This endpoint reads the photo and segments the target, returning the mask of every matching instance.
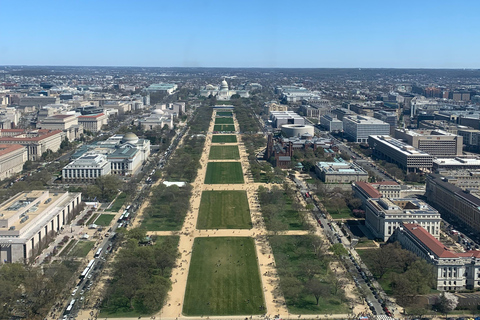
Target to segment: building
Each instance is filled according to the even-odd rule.
[[[352,116],[356,115],[355,112],[351,111],[350,109],[344,108],[334,108],[336,109],[332,109],[331,113],[337,117],[338,119],[342,121],[344,116],[352,115]]]
[[[108,123],[108,119],[106,115],[103,113],[98,114],[84,115],[78,117],[78,123],[83,126],[84,130],[87,131],[93,132],[97,132],[101,130],[103,125],[105,125]]]
[[[402,223],[418,223],[437,239],[440,237],[440,224],[441,220],[440,213],[421,200],[413,198],[407,198],[391,199],[387,198],[373,199],[373,198],[366,201],[365,224],[373,234],[377,238],[387,241],[394,232],[396,228],[400,227]]]
[[[147,139],[139,139],[138,136],[130,132],[124,135],[120,134],[115,135],[104,141],[99,141],[93,144],[81,146],[72,156],[72,159],[77,159],[87,154],[93,155],[102,154],[106,156],[110,166],[110,173],[125,176],[135,175],[140,170],[142,166],[147,160],[150,154],[150,141]]]
[[[451,171],[443,175],[435,173],[428,175],[426,182],[426,191],[425,195],[428,202],[447,218],[460,221],[465,225],[476,233],[480,232],[480,195],[475,191],[469,189],[480,186],[480,172],[455,172]]]
[[[323,182],[328,183],[351,183],[357,181],[368,181],[368,173],[361,167],[354,163],[345,162],[343,159],[339,158],[340,159],[334,159],[334,162],[318,162],[315,166],[315,171],[317,175]]]
[[[283,112],[288,111],[288,106],[286,105],[280,104],[274,101],[270,101],[265,103],[264,106],[265,109],[267,114],[269,115],[274,111]]]
[[[28,159],[28,153],[27,148],[21,145],[17,144],[0,144],[0,180],[3,180],[16,174],[22,171],[25,163]]]
[[[366,116],[354,115],[356,116],[351,115],[349,116],[344,116],[342,122],[343,120],[343,125],[344,133],[345,137],[351,141],[361,143],[366,143],[369,136],[372,135],[390,135],[390,125],[382,121],[371,117]]]
[[[60,148],[61,143],[65,138],[65,134],[60,130],[54,130],[40,129],[28,131],[23,129],[2,129],[0,132],[0,144],[16,144],[21,145],[27,148],[28,156],[28,160],[35,161],[39,160],[44,152],[50,150],[53,152],[57,152]]]
[[[294,137],[306,137],[308,136],[313,137],[315,133],[314,131],[314,127],[309,125],[288,124],[284,124],[281,126],[281,130],[283,134],[283,135],[289,138]]]
[[[448,170],[476,169],[480,169],[480,158],[468,158],[456,157],[454,158],[437,158],[433,160],[433,171]]]
[[[392,138],[389,136],[381,136],[373,135],[368,138],[368,143],[374,155],[377,157],[396,164],[408,172],[412,171],[414,172],[418,170],[430,170],[433,165],[433,157],[425,152],[417,149],[399,140]]]
[[[270,114],[270,118],[272,122],[272,126],[275,128],[281,128],[282,125],[287,124],[304,125],[305,123],[305,119],[296,113],[292,111],[272,111]]]
[[[166,112],[160,109],[155,109],[148,117],[137,119],[134,122],[136,126],[141,125],[144,130],[154,130],[158,128],[162,129],[166,125],[169,129],[173,129],[173,115],[165,113]]]
[[[111,165],[108,161],[106,155],[100,154],[86,154],[70,163],[62,169],[62,178],[64,182],[75,183],[90,183],[95,182],[96,179],[102,176],[107,175],[111,173]]]
[[[304,100],[306,101],[315,100],[320,100],[320,96],[303,87],[295,86],[281,86],[276,88],[276,92],[282,94],[282,99],[288,102],[294,102],[292,103],[300,102]]]
[[[390,125],[390,134],[394,134],[395,129],[397,125],[397,116],[396,112],[394,112],[383,110],[377,110],[379,111],[375,111],[373,116],[377,119],[387,123]]]
[[[343,131],[343,123],[341,120],[337,119],[337,116],[332,114],[325,114],[320,117],[320,125],[325,129],[330,132],[339,132]]]
[[[442,157],[454,157],[458,155],[462,155],[463,145],[463,137],[441,130],[409,130],[397,129],[395,132],[395,138],[405,141],[408,144],[433,156]]]
[[[221,82],[220,86],[207,85],[204,89],[200,90],[200,95],[206,97],[212,96],[216,97],[217,100],[226,101],[226,100],[230,100],[233,95],[237,94],[241,96],[242,97],[248,98],[249,96],[248,91],[242,90],[237,91],[229,89],[229,86],[225,79]]]
[[[54,236],[66,225],[70,222],[73,217],[75,212],[75,208],[80,207],[81,201],[81,193],[54,193],[47,190],[37,190],[35,191],[23,192],[18,194],[6,201],[0,204],[0,211],[2,214],[0,217],[0,263],[26,262],[38,255],[41,247],[47,243],[48,238]]]
[[[435,273],[437,282],[436,289],[442,291],[462,290],[467,289],[471,290],[480,288],[480,251],[469,251],[460,253],[451,251],[442,243],[420,225],[415,223],[405,223],[396,229],[392,239],[399,242],[404,248],[414,253],[424,259],[435,267]]]
[[[169,95],[173,93],[178,87],[176,84],[160,83],[158,84],[152,84],[147,88],[143,90],[147,91],[148,93],[157,92],[163,92],[169,94]]]
[[[65,134],[68,140],[72,141],[80,138],[83,133],[83,126],[78,124],[78,119],[76,115],[72,114],[73,115],[59,114],[54,115],[46,118],[41,122],[37,122],[36,127],[40,129],[57,130],[62,130]]]
[[[58,97],[44,96],[27,96],[25,97],[21,97],[19,103],[19,107],[23,109],[24,108],[31,108],[38,109],[44,106],[51,104],[56,104],[60,103],[60,99]]]
[[[383,181],[370,183],[360,181],[352,183],[352,190],[356,198],[362,199],[363,207],[365,207],[366,203],[369,199],[373,199],[386,198],[393,199],[410,197],[416,195],[422,195],[425,193],[425,189],[423,186],[419,186],[415,187],[407,185],[400,185],[393,181]]]
[[[333,142],[329,139],[320,138],[309,135],[299,137],[289,138],[281,137],[275,138],[270,133],[267,140],[267,147],[264,155],[264,159],[271,162],[274,167],[278,167],[284,169],[290,168],[292,165],[291,160],[295,150],[300,150],[304,151],[310,149],[314,152],[318,151],[317,149],[321,148],[323,153],[328,153],[333,155],[338,149],[333,146]]]
[[[329,112],[330,108],[329,103],[330,105],[330,101],[326,100],[321,101],[311,105],[301,105],[300,108],[301,114],[302,114],[307,117],[313,118],[317,118],[317,120],[321,116]]]

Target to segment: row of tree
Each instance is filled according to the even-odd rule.
[[[34,267],[19,263],[5,264],[1,267],[0,278],[0,319],[5,319],[22,318],[35,320],[36,319],[44,319],[56,300],[61,298],[65,289],[73,280],[72,275],[77,271],[78,263],[66,260],[61,263],[52,264],[43,266],[43,270],[39,267]]]
[[[240,127],[240,131],[243,133],[256,133],[261,130],[260,124],[255,114],[254,113],[252,108],[247,105],[243,104],[235,107],[235,115]]]
[[[179,254],[178,249],[178,237],[163,237],[157,238],[154,244],[145,246],[140,244],[145,237],[145,230],[133,229],[126,233],[126,243],[118,253],[113,264],[112,278],[105,297],[102,303],[102,311],[108,313],[113,314],[119,312],[124,313],[133,312],[137,314],[152,314],[160,310],[164,303],[171,286],[170,276],[176,260]]]
[[[288,184],[284,183],[282,188],[275,186],[269,189],[260,186],[257,191],[262,214],[266,226],[268,230],[275,231],[289,230],[290,228],[297,229],[308,229],[309,225],[306,218],[307,213],[304,209],[303,205],[299,202],[295,195],[295,191]]]

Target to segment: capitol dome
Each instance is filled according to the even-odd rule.
[[[228,84],[225,79],[221,82],[221,86],[220,90],[228,90]]]
[[[139,139],[137,135],[131,132],[129,132],[125,134],[122,139],[122,143],[128,143],[126,142],[133,143],[137,143]]]

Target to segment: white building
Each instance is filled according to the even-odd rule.
[[[14,175],[22,171],[23,170],[23,166],[28,159],[28,153],[27,148],[21,145],[17,144],[0,144],[0,181]]]
[[[320,125],[328,131],[331,132],[339,132],[343,131],[343,122],[336,117],[338,116],[331,114],[325,114],[320,117]]]
[[[111,163],[107,160],[107,156],[102,154],[86,154],[70,163],[62,169],[62,177],[64,182],[78,182],[89,183],[93,182],[98,178],[102,176],[107,175],[111,173]]]
[[[173,116],[160,109],[153,110],[151,115],[145,118],[135,120],[135,125],[141,125],[144,130],[153,130],[157,128],[163,128],[166,124],[169,129],[173,129]]]
[[[228,84],[225,79],[224,79],[219,87],[217,86],[211,85],[207,85],[204,89],[200,90],[200,95],[205,97],[214,96],[215,96],[217,100],[221,100],[223,101],[230,100],[232,95],[238,94],[242,97],[248,98],[250,96],[249,95],[248,91],[242,90],[234,91],[236,90],[230,90]]]
[[[351,141],[361,143],[366,143],[369,135],[390,135],[390,125],[382,121],[368,116],[352,115],[348,115],[343,117],[343,129],[346,137]]]
[[[106,115],[103,113],[99,113],[101,114],[83,115],[78,117],[78,123],[81,124],[86,131],[97,132],[101,130],[103,125],[105,125],[108,123],[108,119]]]
[[[366,201],[365,225],[371,230],[375,237],[387,241],[394,232],[396,228],[400,227],[402,223],[418,223],[437,239],[440,237],[440,226],[441,218],[438,212],[423,201],[413,198],[405,198],[395,199],[381,198],[379,199],[370,199]]]
[[[460,290],[468,289],[470,290],[480,288],[480,251],[454,252],[447,249],[446,246],[433,236],[419,224],[411,223],[406,223],[397,228],[392,239],[400,242],[403,247],[434,265],[436,278],[437,282],[436,289],[441,291]]]
[[[270,114],[270,119],[272,120],[272,124],[274,128],[281,128],[281,126],[287,124],[304,125],[305,123],[305,119],[296,113],[292,111],[272,111]]]
[[[53,236],[61,230],[70,220],[73,216],[73,210],[82,202],[81,193],[52,193],[47,190],[34,190],[36,191],[23,192],[16,195],[0,205],[0,263],[25,262],[29,259],[34,257],[39,253],[38,249],[41,244],[44,245],[48,236]]]
[[[69,115],[67,114],[57,114],[44,118],[41,122],[37,122],[36,127],[40,129],[57,130],[62,130],[70,141],[81,138],[80,137],[83,132],[83,125],[79,125],[77,116],[74,114]]]

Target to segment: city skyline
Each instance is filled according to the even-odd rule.
[[[323,68],[432,68],[473,69],[480,68],[479,44],[474,41],[480,23],[475,15],[480,4],[473,1],[464,1],[454,6],[445,1],[404,2],[400,5],[385,4],[379,1],[370,1],[359,7],[355,1],[345,1],[340,4],[309,1],[294,3],[287,1],[241,2],[203,1],[184,1],[178,4],[143,1],[133,3],[128,1],[106,1],[99,3],[92,1],[77,3],[49,1],[40,2],[22,1],[1,4],[7,14],[0,22],[0,27],[5,31],[0,36],[0,64],[5,65],[93,66],[182,67]]]

